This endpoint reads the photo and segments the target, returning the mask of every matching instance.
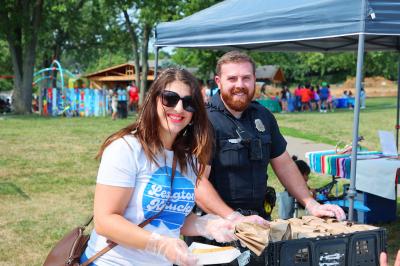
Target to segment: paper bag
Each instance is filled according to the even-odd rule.
[[[242,243],[253,252],[258,256],[260,256],[265,248],[268,246],[269,240],[269,236],[270,228],[258,224],[243,222],[236,225],[235,230],[235,234]]]

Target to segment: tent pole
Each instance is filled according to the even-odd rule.
[[[155,81],[158,75],[158,55],[159,49],[156,45],[155,50],[155,62],[154,75],[154,79]]]
[[[396,128],[396,148],[398,152],[399,133],[399,126],[400,122],[399,119],[399,115],[400,97],[400,53],[399,51],[398,58],[398,79],[397,86],[398,84],[397,99],[397,116],[395,128]]]
[[[354,201],[356,194],[355,184],[356,180],[356,164],[357,160],[358,138],[359,121],[360,101],[360,94],[361,88],[362,72],[364,56],[364,47],[365,35],[360,33],[358,44],[357,64],[356,79],[356,89],[354,109],[353,130],[352,152],[351,155],[351,164],[350,187],[348,192],[349,204],[349,209],[348,220],[353,222],[354,214]]]

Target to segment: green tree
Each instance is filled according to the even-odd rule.
[[[126,46],[124,41],[128,36],[121,28],[117,19],[117,14],[111,10],[106,10],[105,5],[103,0],[55,0],[45,6],[46,19],[39,42],[41,48],[38,55],[37,64],[43,67],[48,67],[54,59],[61,61],[63,67],[75,71],[82,72],[83,69],[91,68],[100,61],[103,67],[108,58],[111,64],[115,62],[113,59],[115,54],[122,54]],[[56,71],[53,76],[57,75]]]
[[[4,40],[0,40],[0,76],[9,76],[13,74],[11,60],[7,42]],[[0,78],[0,91],[7,91],[12,90],[13,84],[12,79],[6,78],[8,79]]]
[[[319,83],[324,80],[333,83],[344,80],[347,76],[355,74],[355,67],[356,61],[355,54],[350,52],[344,53],[340,53],[294,52],[256,52],[251,54],[256,62],[261,65],[277,65],[281,67],[285,73],[285,77],[288,83],[305,83],[303,82]]]
[[[147,88],[147,76],[149,71],[148,64],[148,59],[149,55],[148,51],[149,45],[149,41],[153,34],[153,28],[159,21],[168,20],[177,13],[178,0],[165,1],[149,0],[125,0],[113,1],[109,0],[105,2],[108,4],[108,9],[119,11],[123,20],[124,27],[128,33],[130,42],[131,48],[135,69],[141,71],[135,71],[135,78],[136,84],[140,89],[140,100],[139,104],[142,104]]]
[[[205,50],[197,49],[193,49],[181,48],[176,50],[172,57],[173,62],[179,65],[190,67],[197,67],[196,77],[202,80],[205,84],[215,73],[215,68],[218,58],[225,52],[219,51]]]
[[[365,76],[382,76],[388,79],[393,80],[397,79],[398,71],[398,61],[400,56],[398,52],[392,52],[377,51],[373,52],[368,52],[365,57],[364,64]]]
[[[82,9],[85,1],[81,0],[77,1],[73,0],[65,1],[56,0],[44,6],[44,11],[46,15],[46,20],[42,27],[42,33],[39,39],[41,49],[38,53],[38,59],[43,61],[38,63],[44,67],[48,67],[53,60],[60,60],[63,53],[70,47],[75,45],[75,37],[82,37],[83,34],[80,34],[80,29],[88,24],[81,20],[86,16],[82,16]]]
[[[0,6],[0,37],[5,36],[8,43],[10,53],[12,61],[14,76],[14,83],[13,106],[16,113],[21,114],[31,113],[32,84],[37,42],[40,27],[42,18],[43,4],[43,0],[27,1],[15,0],[17,1],[5,0]]]
[[[196,76],[205,82],[209,80],[211,75],[215,74],[215,66],[218,59],[224,52],[218,51],[207,50],[201,49],[192,49],[180,48],[175,50],[172,56],[172,60],[175,64],[184,66],[189,67],[196,67],[197,69]],[[181,12],[172,18],[175,20],[182,18],[209,7],[221,1],[219,0],[193,0],[191,1],[184,1],[180,2],[180,8]]]
[[[75,20],[74,24],[77,29],[77,33],[73,34],[72,38],[68,39],[68,44],[64,45],[65,51],[62,55],[61,59],[64,65],[80,72],[91,72],[114,65],[124,63],[132,58],[132,50],[130,49],[129,36],[123,25],[123,21],[120,10],[110,8],[108,4],[104,1],[94,1],[86,1],[81,11],[82,19]]]

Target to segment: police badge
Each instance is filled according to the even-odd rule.
[[[260,119],[255,119],[254,123],[255,122],[256,129],[260,132],[265,132],[265,127],[263,123]]]

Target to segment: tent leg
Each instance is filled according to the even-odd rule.
[[[397,99],[397,116],[395,128],[396,128],[396,148],[398,152],[399,138],[399,127],[400,122],[399,119],[399,115],[400,97],[400,52],[398,55],[398,79],[397,86],[398,84]]]
[[[361,88],[362,74],[364,55],[364,47],[365,35],[360,33],[358,44],[357,64],[356,79],[356,89],[354,109],[353,130],[352,152],[351,155],[351,165],[350,186],[348,194],[349,200],[349,209],[348,220],[353,222],[354,214],[354,199],[356,195],[355,183],[356,179],[356,164],[357,160],[358,138],[359,121],[360,101],[360,94]]]
[[[155,81],[158,75],[158,58],[159,48],[157,47],[155,47],[155,60],[154,75],[154,79]]]

